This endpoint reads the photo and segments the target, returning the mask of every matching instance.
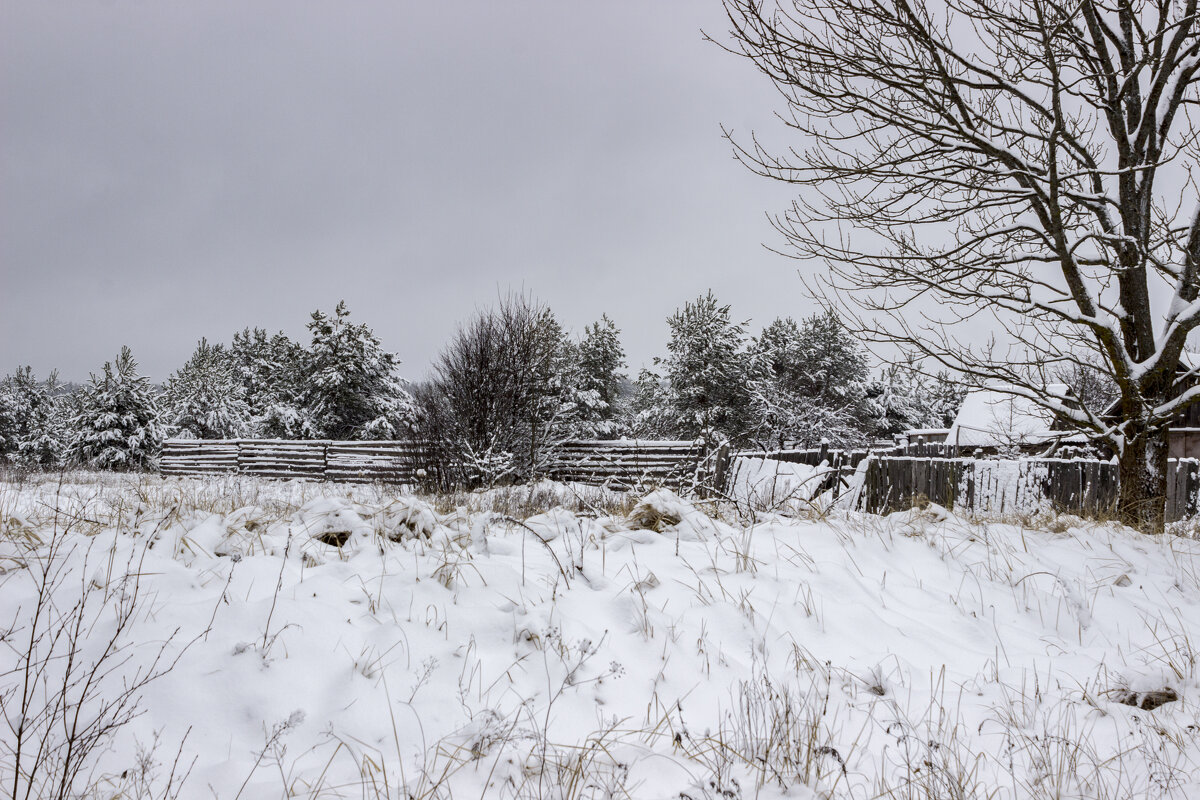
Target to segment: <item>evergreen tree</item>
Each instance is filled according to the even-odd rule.
[[[872,388],[869,398],[875,423],[875,435],[888,437],[913,429],[938,429],[950,427],[965,396],[966,387],[944,370],[931,375],[924,371],[919,363],[911,359],[886,367]]]
[[[31,399],[29,422],[18,442],[17,460],[25,466],[34,469],[53,469],[64,465],[67,461],[70,436],[70,398],[61,388],[56,371],[52,371],[46,382],[38,382],[28,373],[28,391]]]
[[[351,324],[345,302],[340,301],[331,317],[315,310],[308,327],[313,339],[304,360],[302,406],[311,421],[311,433],[320,438],[343,439],[396,439],[410,430],[416,416],[412,397],[395,373],[399,362],[394,354],[384,351],[378,339],[366,324]]]
[[[926,413],[926,423],[929,427],[940,428],[948,428],[952,426],[965,397],[968,388],[963,382],[954,378],[948,371],[940,370],[934,377],[930,388],[928,405]],[[1093,399],[1097,408],[1104,409],[1108,404],[1097,397]],[[1115,395],[1110,395],[1108,399],[1115,399]]]
[[[711,291],[677,311],[667,320],[672,334],[668,344],[668,355],[662,362],[669,382],[668,395],[670,408],[679,416],[679,430],[682,436],[711,438],[721,436],[732,439],[741,439],[747,420],[747,361],[743,346],[745,336],[743,324],[732,323],[729,305],[720,305]]]
[[[859,446],[865,443],[870,432],[866,353],[848,335],[836,314],[831,311],[807,318],[800,325],[790,318],[774,320],[751,344],[748,388],[752,438],[764,447],[778,447],[791,443],[810,448],[824,440],[837,447]]]
[[[14,375],[6,377],[0,385],[0,427],[3,431],[0,451],[9,461],[34,469],[49,469],[61,465],[65,456],[67,425],[63,412],[64,404],[60,395],[57,373],[53,373],[46,382],[37,381],[29,366],[19,367]]]
[[[630,400],[627,426],[635,437],[647,439],[671,439],[682,435],[678,425],[678,419],[671,409],[668,389],[661,376],[649,369],[642,367],[634,384],[632,396]]]
[[[234,335],[230,351],[235,373],[242,386],[242,395],[248,406],[253,423],[254,434],[268,438],[307,438],[316,427],[302,407],[301,398],[303,384],[304,348],[281,332],[271,336],[264,329],[247,329]]]
[[[828,310],[806,319],[800,329],[800,347],[805,364],[800,377],[800,386],[803,393],[827,406],[843,406],[857,408],[864,400],[869,372],[866,352],[850,335],[835,311]]]
[[[799,439],[809,421],[809,412],[815,403],[803,394],[802,381],[805,359],[800,329],[792,318],[774,320],[750,343],[748,377],[749,437],[759,446],[765,448],[783,447],[787,441]]]
[[[169,380],[162,400],[164,425],[170,435],[200,439],[222,439],[239,438],[251,435],[253,427],[250,409],[244,398],[244,388],[236,373],[234,361],[221,344],[211,345],[203,337],[190,359]]]
[[[551,309],[539,306],[526,333],[529,342],[522,346],[519,339],[513,343],[526,353],[521,360],[527,363],[521,393],[527,399],[529,468],[531,473],[540,473],[549,454],[561,441],[587,434],[589,419],[599,411],[599,399],[596,393],[583,385],[580,349],[569,339]]]
[[[600,320],[587,327],[578,347],[578,385],[582,391],[579,398],[585,438],[615,438],[621,431],[618,405],[621,381],[626,377],[621,371],[625,365],[625,356],[619,337],[620,331],[605,313]]]
[[[9,460],[16,451],[18,440],[18,432],[20,414],[17,395],[14,389],[12,376],[5,376],[0,382],[0,457]]]
[[[911,363],[890,365],[884,368],[879,379],[872,384],[869,393],[869,400],[872,412],[875,436],[885,438],[916,428],[924,428],[930,420],[930,395],[923,375],[915,369]],[[934,424],[927,427],[940,427]]]
[[[157,406],[149,379],[137,373],[137,366],[128,347],[123,347],[115,362],[105,362],[102,376],[92,375],[79,394],[76,412],[72,422],[74,433],[72,449],[81,462],[96,469],[127,470],[147,468],[157,456],[162,438]]]

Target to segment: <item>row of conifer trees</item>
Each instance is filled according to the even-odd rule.
[[[160,386],[141,374],[128,347],[80,386],[62,385],[55,374],[41,381],[25,366],[0,382],[0,459],[29,468],[50,469],[71,465],[120,470],[151,467],[164,438],[421,439],[464,468],[471,481],[523,480],[537,474],[556,444],[572,438],[724,439],[743,447],[814,446],[823,439],[836,446],[855,446],[913,427],[947,425],[961,399],[961,388],[946,375],[926,376],[911,362],[872,371],[865,351],[832,311],[800,320],[776,319],[755,335],[710,293],[686,303],[667,319],[670,334],[666,354],[630,379],[618,328],[606,315],[573,337],[548,307],[524,296],[509,296],[459,327],[421,382],[409,383],[398,375],[399,362],[366,324],[352,322],[344,302],[331,313],[312,312],[307,344],[257,328],[237,332],[228,344],[200,340],[191,357]]]

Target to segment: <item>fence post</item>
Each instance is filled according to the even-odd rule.
[[[728,493],[727,478],[730,459],[730,444],[726,441],[719,446],[715,457],[712,481],[712,491],[718,496],[723,496]]]

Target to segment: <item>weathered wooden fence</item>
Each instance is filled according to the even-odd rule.
[[[406,484],[421,483],[420,469],[431,473],[445,466],[436,464],[431,449],[420,441],[249,440],[172,440],[165,441],[159,465],[163,475],[186,476],[232,473],[274,478]],[[545,474],[557,480],[625,488],[650,484],[700,488],[723,485],[728,462],[728,449],[706,449],[701,442],[632,440],[610,441],[578,441],[564,442],[553,451]]]
[[[1050,459],[1015,460],[902,456],[822,448],[817,450],[749,453],[738,455],[831,468],[818,492],[831,491],[836,498],[851,485],[853,475],[864,459],[870,457],[858,496],[858,507],[874,514],[911,508],[914,498],[922,496],[939,505],[987,515],[1028,513],[1045,508],[1100,517],[1115,508],[1118,486],[1117,465],[1109,461]],[[418,470],[436,470],[426,445],[413,441],[168,440],[164,445],[159,467],[164,475],[191,476],[231,473],[273,478],[386,483],[414,485],[423,482]],[[558,446],[545,472],[552,479],[621,488],[660,485],[700,490],[726,490],[730,453],[726,448],[706,449],[701,442],[626,440],[618,441],[571,441]],[[1172,460],[1168,462],[1167,519],[1176,520],[1200,514],[1200,460]]]
[[[672,486],[724,486],[728,461],[728,448],[707,449],[701,441],[603,440],[578,440],[564,443],[555,449],[548,473],[553,479],[595,485],[630,487],[651,483]]]
[[[857,507],[873,514],[911,508],[915,498],[922,497],[945,507],[986,515],[1018,514],[1047,509],[1096,517],[1107,515],[1116,507],[1119,485],[1117,464],[1093,459],[997,459],[949,457],[946,445],[921,443],[882,451],[844,451],[828,449],[745,453],[739,455],[817,466],[825,463],[830,469],[818,491],[831,491],[835,499],[852,486],[854,472],[864,460],[870,457],[857,499]],[[1166,513],[1169,522],[1200,515],[1200,461],[1171,459],[1168,463]]]
[[[1103,517],[1115,508],[1119,489],[1118,466],[1112,461],[1048,459],[1026,459],[922,458],[889,456],[872,458],[867,467],[860,498],[862,509],[877,514],[912,507],[914,498],[923,497],[948,508],[988,515],[1031,513],[1043,509]],[[1200,461],[1171,459],[1168,463],[1166,513],[1169,522],[1193,516],[1200,512]]]

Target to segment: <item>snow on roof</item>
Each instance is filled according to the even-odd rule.
[[[1036,444],[1060,437],[1065,434],[1050,431],[1055,417],[1050,411],[1026,398],[1013,395],[1001,387],[969,389],[945,441],[963,447],[994,447],[1024,444]],[[1066,384],[1050,384],[1045,387],[1048,393],[1062,395],[1068,392]]]

